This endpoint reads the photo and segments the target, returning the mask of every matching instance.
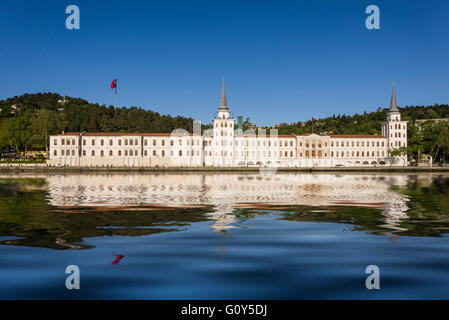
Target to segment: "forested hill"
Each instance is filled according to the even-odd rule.
[[[0,147],[9,145],[21,150],[30,149],[44,149],[46,140],[49,134],[55,134],[63,131],[68,132],[152,132],[169,133],[178,128],[182,128],[191,131],[193,124],[193,119],[180,116],[173,117],[169,115],[162,115],[156,112],[137,107],[121,108],[116,109],[112,106],[98,105],[79,98],[64,97],[55,93],[38,93],[36,94],[26,94],[0,101]]]
[[[368,113],[349,115],[335,115],[321,119],[315,119],[314,124],[314,133],[341,134],[381,134],[381,122],[386,121],[388,109],[383,109],[379,108],[377,111]],[[410,121],[422,119],[449,118],[449,105],[445,104],[444,105],[422,106],[407,106],[404,108],[400,108],[402,119]],[[290,124],[284,123],[276,126],[280,134],[289,134],[293,133],[298,134],[312,132],[312,120],[304,122],[295,122]]]
[[[136,107],[120,108],[116,110],[113,106],[98,105],[79,98],[64,97],[55,93],[24,94],[24,95],[0,101],[0,147],[11,146],[23,152],[30,149],[41,150],[45,149],[48,141],[48,135],[63,132],[153,132],[168,133],[178,128],[183,128],[191,132],[193,124],[193,119],[179,116],[162,115],[156,112]],[[314,133],[341,134],[381,134],[381,122],[386,120],[388,110],[379,108],[376,112],[351,115],[340,115],[314,120]],[[433,106],[411,106],[400,108],[403,120],[408,120],[442,118],[449,118],[449,105],[435,105]],[[300,134],[312,131],[312,121],[276,125],[280,134]],[[438,133],[437,138],[447,140],[446,127],[432,129]],[[415,136],[409,126],[409,141],[411,145],[419,144],[412,142]],[[430,139],[428,150],[435,145],[434,139]],[[250,125],[248,118],[244,124],[244,128]],[[416,141],[426,140],[416,135]],[[438,148],[439,153],[449,148]],[[203,128],[210,126],[206,124]]]

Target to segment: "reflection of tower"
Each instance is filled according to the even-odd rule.
[[[225,232],[229,229],[236,228],[232,224],[237,221],[236,216],[232,213],[234,209],[233,203],[232,205],[219,205],[214,212],[209,213],[209,219],[214,222],[208,226],[214,229],[211,231],[218,233],[229,238],[232,237]]]
[[[382,232],[382,234],[389,235],[394,235],[394,234],[402,231],[406,231],[408,229],[399,227],[399,225],[404,219],[408,219],[407,211],[408,207],[405,201],[400,201],[392,203],[393,202],[386,203],[384,208],[382,211],[383,220],[384,224],[381,225],[382,227],[393,230],[392,232]]]

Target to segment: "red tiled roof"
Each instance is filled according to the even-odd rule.
[[[267,134],[268,135],[264,135],[248,134],[236,134],[235,137],[257,137],[255,136],[263,137],[272,138],[276,137],[277,136]],[[277,137],[284,138],[294,138],[294,136],[292,135],[287,135],[279,134]]]
[[[181,136],[188,135],[192,136],[194,134],[190,133],[119,133],[121,132],[105,133],[103,132],[95,133],[90,132],[88,133],[83,134],[83,136],[168,136],[168,137],[172,135],[177,136]],[[69,135],[71,136],[74,135],[78,136],[82,133],[66,133],[62,134],[59,135],[65,135],[63,136]]]
[[[373,135],[355,134],[338,134],[334,135],[330,135],[331,138],[385,138],[384,136],[378,135]]]

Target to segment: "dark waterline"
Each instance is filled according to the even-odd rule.
[[[307,299],[449,299],[449,245],[447,238],[449,227],[449,176],[444,174],[283,174],[269,175],[247,174],[195,174],[72,175],[0,176],[0,299]],[[81,290],[67,290],[65,286],[65,267],[77,264],[81,273]],[[380,290],[367,290],[365,286],[365,267],[376,264],[380,269]]]

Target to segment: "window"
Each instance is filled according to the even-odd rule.
[[[153,156],[154,156],[158,155],[156,154],[156,150],[153,150]]]
[[[56,147],[57,143],[57,139],[54,139],[54,144]]]
[[[173,140],[170,140],[170,146],[173,146],[174,144]]]
[[[86,150],[83,150],[82,155],[85,156],[86,156]]]
[[[72,156],[76,155],[75,154],[75,150],[72,150]]]
[[[95,141],[93,138],[91,141],[91,145],[94,146],[95,145]]]
[[[138,139],[135,139],[135,145],[138,145]]]
[[[100,152],[100,156],[103,157],[104,156],[104,152],[102,149]]]
[[[95,150],[92,150],[91,155],[94,156],[95,156]]]
[[[72,145],[75,145],[75,141],[76,140],[72,139]]]
[[[165,140],[162,140],[161,143],[162,146],[165,146]]]
[[[133,150],[130,150],[129,153],[130,156],[133,156]],[[132,140],[131,139],[131,141],[132,141]]]
[[[111,138],[109,141],[109,145],[112,146],[113,145],[113,141]]]
[[[57,150],[54,150],[54,156],[57,156]]]
[[[64,156],[64,152],[66,151],[62,150],[61,151],[61,156]]]
[[[128,145],[128,139],[125,139],[125,145]]]
[[[109,156],[113,156],[113,151],[111,149],[109,152]]]
[[[154,140],[153,138],[153,146],[156,146],[156,142],[157,143],[155,138]]]
[[[104,145],[104,141],[102,138],[100,141],[100,145],[103,146]]]
[[[87,145],[86,144],[86,140],[83,140],[83,146]]]
[[[179,156],[182,156],[182,150],[179,150]]]
[[[165,150],[162,150],[161,153],[162,157],[165,157]]]
[[[70,146],[70,140],[68,138],[66,142],[68,146],[69,144]]]
[[[125,150],[124,154],[126,155],[124,156],[128,156],[128,150]]]
[[[65,145],[65,139],[61,139],[61,145]]]
[[[121,156],[121,150],[118,150],[118,156]]]
[[[182,147],[182,140],[180,138],[178,143],[180,147],[181,145]]]
[[[134,144],[134,140],[132,139],[129,140],[130,145],[133,145]]]
[[[118,141],[118,145],[121,146],[121,144],[122,140],[120,138]]]

